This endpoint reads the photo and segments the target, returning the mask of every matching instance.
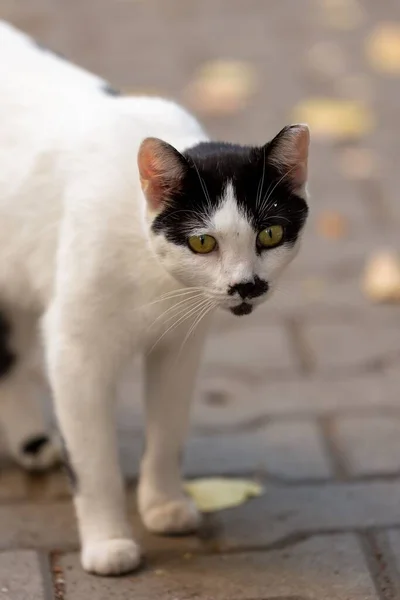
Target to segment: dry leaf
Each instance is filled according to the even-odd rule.
[[[199,510],[203,512],[212,512],[238,506],[244,503],[250,498],[262,495],[263,491],[263,487],[254,481],[229,478],[206,478],[189,481],[184,485],[187,492],[193,499]]]
[[[363,280],[363,290],[368,297],[377,302],[400,302],[400,258],[396,253],[389,251],[381,251],[372,257],[368,262],[365,269]]]
[[[400,24],[388,23],[383,23],[374,30],[366,42],[366,52],[369,62],[374,69],[392,75],[400,75]]]
[[[346,178],[354,180],[364,180],[369,179],[375,175],[377,170],[378,159],[372,152],[372,151],[365,148],[346,148],[342,150],[339,160],[340,169]]]
[[[373,115],[366,105],[360,102],[351,100],[342,100],[326,98],[311,98],[305,100],[295,107],[293,114],[293,118],[295,122],[307,122],[311,129],[313,136],[328,137],[333,138],[338,140],[358,138],[370,132],[374,126],[374,119]]]
[[[226,115],[233,114],[245,108],[250,98],[256,90],[256,73],[253,67],[248,63],[240,61],[217,60],[204,64],[195,75],[194,79],[186,91],[187,101],[196,111],[214,115]]]
[[[338,240],[344,238],[348,231],[348,221],[344,216],[337,212],[327,212],[322,214],[319,218],[317,222],[317,230],[320,235],[325,238],[334,240]]]
[[[323,16],[326,24],[333,28],[341,30],[352,30],[360,26],[364,20],[365,14],[363,7],[358,0],[322,0],[322,6]]]

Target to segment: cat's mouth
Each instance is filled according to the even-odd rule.
[[[253,305],[248,303],[249,302],[243,302],[229,309],[236,316],[242,316],[251,314],[253,310]]]

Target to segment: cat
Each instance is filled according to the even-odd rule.
[[[307,180],[309,128],[302,124],[284,127],[271,141],[260,147],[212,142],[195,118],[175,103],[158,98],[121,96],[104,81],[59,58],[4,22],[0,26],[0,44],[7,60],[0,63],[0,418],[12,456],[22,466],[31,470],[48,468],[59,460],[61,450],[70,465],[81,545],[81,559],[84,570],[105,576],[126,573],[140,565],[140,550],[133,539],[125,508],[124,488],[118,458],[113,399],[120,371],[137,351],[143,354],[147,418],[146,446],[141,465],[138,492],[138,509],[146,527],[156,533],[183,533],[197,530],[201,515],[182,489],[179,460],[187,429],[190,398],[211,313],[218,307],[239,317],[249,314],[272,294],[278,278],[297,253],[308,214]],[[64,448],[45,423],[39,400],[50,388]]]

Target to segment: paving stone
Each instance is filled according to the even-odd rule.
[[[27,548],[51,550],[76,550],[79,544],[74,509],[71,501],[67,500],[61,502],[26,504],[17,504],[5,506],[0,506],[0,550]],[[145,551],[155,555],[173,553],[181,553],[198,551],[203,548],[203,543],[200,537],[192,536],[181,538],[153,536],[145,530],[136,512],[134,493],[128,493],[128,506],[131,516],[132,528],[137,540],[142,544]]]
[[[200,535],[182,539],[151,536],[145,532],[135,512],[132,494],[129,501],[134,532],[148,552],[157,554],[201,551],[210,546],[222,549],[240,549],[264,547],[300,534],[357,528],[400,527],[400,481],[374,482],[363,483],[334,483],[298,485],[267,485],[263,496],[237,508],[212,515],[212,530],[208,518],[204,523],[205,530]],[[0,506],[0,549],[39,548],[50,549],[76,549],[78,545],[75,520],[71,503],[66,501],[49,504],[17,504],[9,506]]]
[[[45,568],[44,562],[42,567],[38,554],[32,551],[16,551],[10,552],[0,553],[0,596],[1,600],[44,600],[49,597],[45,592],[42,568]]]
[[[250,373],[265,373],[277,371],[281,372],[296,367],[298,361],[295,357],[286,332],[282,326],[264,326],[255,317],[246,323],[242,319],[242,324],[230,331],[222,332],[217,336],[213,336],[208,340],[204,353],[204,365],[212,364],[214,369],[220,365],[228,365],[239,372],[245,369]]]
[[[196,437],[189,441],[185,463],[185,471],[189,476],[204,475],[245,473],[268,474],[291,480],[329,477],[332,473],[331,466],[318,431],[314,423],[305,421],[273,422],[260,430],[246,431],[242,433]]]
[[[361,415],[336,419],[334,423],[333,434],[345,460],[350,473],[354,475],[381,475],[400,471],[400,416],[365,416]]]
[[[390,546],[391,553],[397,570],[398,580],[400,583],[400,530],[392,530],[386,533],[386,537]]]
[[[66,600],[80,598],[94,597],[98,600],[104,600],[133,597],[137,600],[152,600],[159,597],[165,600],[227,600],[281,599],[336,600],[378,600],[378,596],[364,560],[363,554],[357,539],[352,534],[316,537],[279,551],[252,553],[233,555],[199,556],[150,565],[146,571],[118,580],[103,580],[86,575],[80,568],[77,555],[68,555],[62,558],[61,565],[64,571],[67,592]]]
[[[233,432],[190,437],[184,455],[184,472],[188,477],[210,475],[230,475],[243,473],[261,475],[271,475],[290,480],[327,478],[332,475],[332,469],[317,427],[313,422],[299,420],[292,422],[273,422],[258,429],[254,427],[249,431],[238,433]],[[122,445],[122,462],[124,473],[129,479],[137,477],[143,439],[127,434],[123,434]]]
[[[373,322],[365,323],[330,323],[310,323],[307,327],[305,334],[309,345],[314,353],[314,359],[318,369],[326,370],[331,369],[341,369],[349,371],[375,362],[391,355],[400,353],[400,340],[397,329],[392,325]]]
[[[264,496],[254,500],[234,510],[228,510],[215,516],[215,525],[218,536],[216,543],[221,550],[251,547],[262,547],[305,533],[327,531],[333,531],[339,529],[359,529],[395,526],[400,525],[400,481],[342,484],[327,483],[323,485],[287,487],[279,486],[267,486]]]
[[[383,374],[373,373],[352,376],[312,377],[295,378],[292,380],[252,382],[239,377],[236,380],[234,371],[221,372],[218,380],[212,378],[204,383],[204,390],[208,389],[210,394],[217,393],[224,401],[220,403],[210,402],[206,394],[193,405],[193,424],[201,430],[228,431],[232,428],[247,427],[262,421],[262,417],[287,416],[293,418],[297,416],[332,414],[338,411],[356,414],[360,411],[379,412],[386,408],[400,409],[400,369],[395,368]]]

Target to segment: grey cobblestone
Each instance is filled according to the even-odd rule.
[[[104,600],[134,596],[135,600],[152,600],[159,597],[165,600],[187,600],[193,598],[200,600],[237,600],[272,599],[353,600],[378,600],[378,596],[364,560],[360,545],[355,537],[350,535],[337,535],[328,537],[320,536],[280,551],[184,558],[153,565],[145,572],[118,581],[104,582],[83,574],[79,566],[76,555],[67,555],[62,559],[67,589],[67,600],[95,596],[97,600]]]
[[[390,473],[397,473],[400,469],[400,415],[383,417],[377,416],[372,417],[360,415],[356,416],[336,419],[333,429],[334,436],[346,462],[349,472],[353,475],[384,475]]]
[[[47,600],[45,593],[44,584],[40,562],[38,554],[32,551],[17,551],[11,552],[0,553],[0,596],[1,600]]]

